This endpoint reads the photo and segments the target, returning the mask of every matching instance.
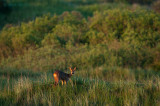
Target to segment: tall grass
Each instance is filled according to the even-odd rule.
[[[8,92],[4,93],[5,89],[1,90],[2,94],[1,95],[1,104],[4,105],[10,104],[8,105],[159,105],[160,84],[159,73],[158,75],[146,70],[145,76],[141,71],[145,71],[145,70],[131,70],[127,69],[117,68],[112,69],[104,67],[98,67],[94,69],[82,70],[78,70],[70,83],[69,81],[68,84],[63,86],[59,82],[59,85],[55,87],[53,78],[50,73],[44,74],[37,79],[37,81],[33,80],[29,78],[21,78],[17,80],[14,84],[14,89]],[[141,77],[138,80],[137,76]],[[105,70],[102,73],[101,70]],[[146,76],[147,75],[151,76]]]

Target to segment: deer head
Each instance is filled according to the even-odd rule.
[[[71,72],[71,75],[73,75],[75,70],[76,70],[76,66],[74,69],[70,67],[69,68]]]

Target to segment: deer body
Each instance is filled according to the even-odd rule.
[[[69,79],[70,77],[71,79],[71,77],[74,73],[75,69],[76,71],[76,66],[74,69],[70,68],[71,73],[69,74],[65,73],[61,71],[55,71],[53,75],[55,80],[55,85],[57,85],[61,79],[62,82],[62,86],[64,82],[66,84]]]

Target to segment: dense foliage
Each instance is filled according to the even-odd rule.
[[[154,10],[159,13],[160,13],[160,0],[156,0],[158,1],[153,2],[152,6],[153,10]]]
[[[93,16],[86,19],[80,13],[75,11],[71,12],[64,12],[62,15],[58,16],[45,15],[45,16],[37,18],[35,20],[28,23],[22,23],[18,26],[8,26],[4,27],[0,34],[0,44],[1,50],[0,55],[1,59],[9,56],[13,56],[22,55],[26,51],[30,49],[34,49],[43,48],[46,46],[52,45],[52,49],[56,50],[58,48],[62,48],[66,51],[72,49],[76,47],[80,48],[84,45],[85,46],[92,47],[97,46],[103,49],[107,52],[111,51],[111,54],[121,60],[117,60],[117,65],[121,64],[123,66],[128,65],[131,67],[144,67],[149,65],[152,66],[155,62],[159,64],[159,60],[156,59],[159,54],[160,30],[160,15],[155,13],[151,11],[142,10],[135,11],[137,10],[126,10],[115,9],[111,10],[108,10],[100,12],[95,12]],[[96,59],[103,59],[99,60],[104,62],[96,62],[101,65],[106,62],[102,61],[110,57],[105,58],[105,52],[99,51],[101,57]],[[102,45],[106,46],[104,49]],[[97,61],[95,58],[95,60],[91,61]]]

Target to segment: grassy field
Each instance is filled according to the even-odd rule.
[[[11,8],[11,12],[7,14],[0,13],[0,24],[1,28],[0,35],[0,105],[4,106],[13,105],[47,105],[51,106],[64,105],[105,105],[128,106],[133,105],[152,106],[158,106],[160,103],[160,14],[154,10],[151,3],[156,4],[156,2],[149,0],[136,1],[132,0],[93,0],[47,0],[43,1],[39,0],[8,0],[8,4]],[[53,74],[55,70],[61,70],[70,74],[69,67],[78,67],[71,79],[67,84],[62,86],[61,81],[58,86],[54,86],[54,81]]]
[[[92,68],[77,70],[75,76],[72,77],[72,81],[66,85],[62,87],[61,82],[56,88],[53,84],[54,80],[53,81],[52,73],[40,73],[38,72],[34,73],[29,71],[28,73],[23,71],[17,70],[13,70],[9,69],[4,71],[6,72],[1,73],[1,100],[0,98],[1,105],[158,105],[160,97],[160,84],[159,73],[153,72],[153,70],[146,70],[138,69],[134,70],[130,69],[116,67],[112,68],[109,68],[105,66]],[[4,74],[7,72],[8,70],[8,74]]]

